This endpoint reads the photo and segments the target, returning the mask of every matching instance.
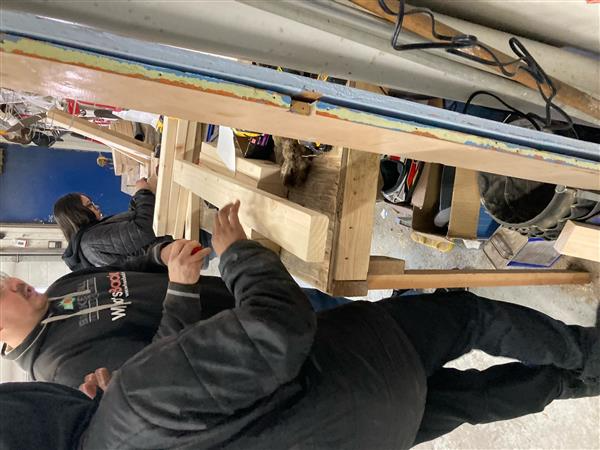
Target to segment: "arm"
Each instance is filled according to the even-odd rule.
[[[115,253],[134,254],[154,240],[155,236],[152,225],[155,205],[155,196],[153,192],[145,187],[136,191],[131,201],[130,207],[129,220],[115,223],[117,236],[121,239],[119,243],[120,248],[115,248]]]
[[[209,319],[192,325],[177,335],[157,341],[138,354],[124,365],[115,381],[120,385],[119,391],[127,393],[127,401],[137,414],[149,422],[173,429],[198,426],[200,422],[205,426],[250,405],[274,392],[277,388],[293,379],[298,373],[310,351],[316,329],[315,316],[307,299],[274,253],[251,241],[242,240],[231,245],[221,256],[221,271],[225,282],[236,298],[236,308],[224,311]]]
[[[145,249],[143,253],[139,256],[131,256],[126,258],[120,262],[115,264],[111,264],[111,267],[117,267],[122,270],[126,271],[149,272],[166,272],[167,270],[166,260],[161,255],[174,240],[169,236],[165,236],[157,239],[155,242]]]
[[[201,320],[201,314],[202,310],[199,295],[199,284],[188,285],[173,282],[169,282],[163,305],[161,321],[152,342],[166,337],[176,335],[187,326],[195,323]]]

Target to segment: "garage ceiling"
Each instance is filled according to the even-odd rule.
[[[413,0],[410,4],[417,6],[427,7],[435,11],[504,31],[559,46],[567,46],[576,47],[600,54],[600,3],[589,3],[584,0],[541,1],[471,0]],[[394,0],[387,0],[391,6]]]

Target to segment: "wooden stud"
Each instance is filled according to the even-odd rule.
[[[334,280],[331,284],[329,290],[329,294],[333,296],[355,297],[359,297],[366,296],[368,292],[367,280],[358,281],[346,280],[347,281],[339,280]]]
[[[201,163],[209,168],[226,176],[231,177],[242,183],[265,191],[284,198],[287,196],[287,188],[283,185],[280,173],[280,166],[270,161],[252,159],[248,159],[241,157],[236,157],[236,172],[234,173],[229,170],[219,156],[215,145],[210,143],[203,143],[200,158]],[[280,247],[263,236],[255,230],[247,227],[247,233],[249,238],[260,243],[274,252],[279,253]]]
[[[113,164],[113,169],[116,176],[121,176],[123,171],[123,158],[122,153],[118,150],[114,148],[111,148]]]
[[[185,220],[187,193],[185,195],[185,199],[180,198],[180,186],[172,181],[174,180],[171,177],[171,185],[169,193],[169,202],[167,220],[167,229],[166,234],[170,235],[177,239],[182,237]],[[188,135],[188,121],[179,119],[177,125],[177,131],[175,139],[174,152],[173,157],[174,161],[183,160],[186,149],[186,143]]]
[[[194,240],[198,241],[200,237],[199,235],[201,226],[201,216],[202,200],[197,196],[191,192],[187,191],[188,196],[187,201],[186,217],[184,238],[190,240]]]
[[[59,126],[67,129],[100,142],[110,147],[119,150],[140,163],[147,163],[150,159],[152,154],[152,150],[141,142],[129,137],[115,132],[104,127],[99,126],[84,119],[72,115],[66,112],[54,109],[48,112],[47,117],[52,125]]]
[[[243,205],[240,211],[240,220],[264,236],[303,259],[307,261],[323,261],[328,220],[326,216],[261,190],[247,186],[233,179],[221,176],[216,172],[206,167],[194,165],[184,161],[175,161],[173,173],[174,181],[217,207],[221,207],[228,203],[239,199]]]
[[[567,221],[559,237],[555,243],[554,247],[560,254],[600,262],[600,227],[589,224]]]
[[[169,203],[172,178],[172,173],[175,154],[175,143],[178,127],[178,123],[177,119],[166,117],[164,121],[161,145],[161,153],[159,163],[159,168],[153,225],[154,231],[157,236],[163,236],[167,234],[167,223],[169,211]]]
[[[344,181],[339,189],[343,189],[343,195],[340,207],[335,253],[333,276],[335,280],[365,280],[368,272],[374,219],[374,209],[377,195],[380,155],[348,149],[343,170]]]
[[[346,151],[336,146],[330,151],[318,157],[313,159],[310,174],[303,185],[289,188],[288,199],[300,205],[308,205],[313,209],[329,217],[325,254],[323,261],[317,262],[307,262],[302,260],[284,249],[281,252],[281,259],[288,270],[294,275],[320,290],[326,292],[331,292],[333,256],[333,250],[337,229],[340,198],[340,185],[344,182],[341,171],[343,157]]]
[[[393,276],[389,275],[384,277],[380,276],[374,277],[368,276],[367,283],[369,289],[413,289],[436,288],[453,288],[476,287],[536,285],[585,284],[591,282],[591,273],[563,270],[405,270],[404,273]]]
[[[248,159],[238,156],[236,159],[236,176],[242,174],[242,179],[253,180],[252,184],[259,188],[279,196],[286,197],[287,191],[281,180],[279,165],[270,161],[252,159]],[[233,173],[227,169],[217,152],[216,145],[211,143],[203,143],[200,155],[200,161],[224,168],[230,176]]]

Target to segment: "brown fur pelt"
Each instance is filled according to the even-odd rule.
[[[292,139],[280,137],[274,137],[274,147],[275,161],[281,165],[281,177],[285,186],[298,186],[304,183],[307,177],[311,166],[312,158],[306,155],[312,155],[311,151],[299,143],[296,139]]]

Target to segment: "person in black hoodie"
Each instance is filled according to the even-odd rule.
[[[155,203],[155,196],[150,183],[145,179],[140,179],[136,184],[136,191],[130,203],[129,211],[103,218],[99,208],[88,196],[80,193],[69,193],[58,199],[53,208],[55,219],[69,243],[63,255],[63,260],[72,271],[93,267],[118,266],[125,264],[128,258],[135,258],[144,254],[149,246],[165,239],[156,237],[152,227]]]
[[[84,375],[100,366],[105,366],[112,370],[118,369],[126,360],[156,339],[181,328],[183,318],[189,323],[208,318],[221,311],[235,306],[235,299],[219,277],[202,277],[200,284],[191,288],[169,280],[166,265],[172,239],[168,238],[149,247],[144,255],[127,258],[114,267],[88,268],[66,275],[52,284],[44,295],[37,293],[34,288],[19,279],[3,275],[0,314],[0,339],[3,343],[0,352],[4,359],[13,361],[23,369],[32,380],[50,381],[76,387]],[[306,290],[315,309],[328,309],[341,304],[338,300]],[[199,255],[211,253],[211,248],[204,248]],[[196,241],[188,245],[200,246]]]
[[[149,344],[156,337],[168,332],[170,324],[167,317],[161,325],[165,311],[182,310],[181,314],[197,320],[209,317],[217,312],[234,306],[234,300],[220,279],[215,277],[204,277],[192,303],[188,287],[169,282],[166,264],[171,247],[169,240],[151,246],[145,255],[129,259],[119,267],[90,268],[71,273],[57,280],[42,295],[18,278],[3,276],[0,298],[0,337],[2,358],[14,361],[34,380],[51,381],[76,387],[84,375],[100,365],[106,365],[112,370],[119,368],[126,360]],[[197,299],[201,293],[205,298],[201,309]],[[203,249],[199,255],[206,255],[211,249]],[[196,246],[198,242],[181,240]]]
[[[0,386],[0,447],[4,449],[42,448],[119,449],[141,448],[316,449],[401,449],[437,437],[464,423],[485,423],[540,411],[554,399],[598,394],[600,371],[600,342],[597,329],[569,326],[527,308],[458,293],[445,300],[438,296],[351,303],[315,316],[307,298],[273,253],[246,239],[237,217],[237,206],[230,205],[219,211],[213,242],[219,255],[223,280],[236,299],[236,307],[194,323],[174,310],[170,321],[181,325],[128,360],[114,375],[103,394],[92,400],[78,391],[48,383],[7,383]],[[182,242],[171,248],[168,264],[172,281],[193,290],[199,277],[201,259],[192,254],[190,244]],[[442,368],[445,363],[477,347],[492,355],[513,357],[526,362],[498,365],[484,371],[460,371]]]

